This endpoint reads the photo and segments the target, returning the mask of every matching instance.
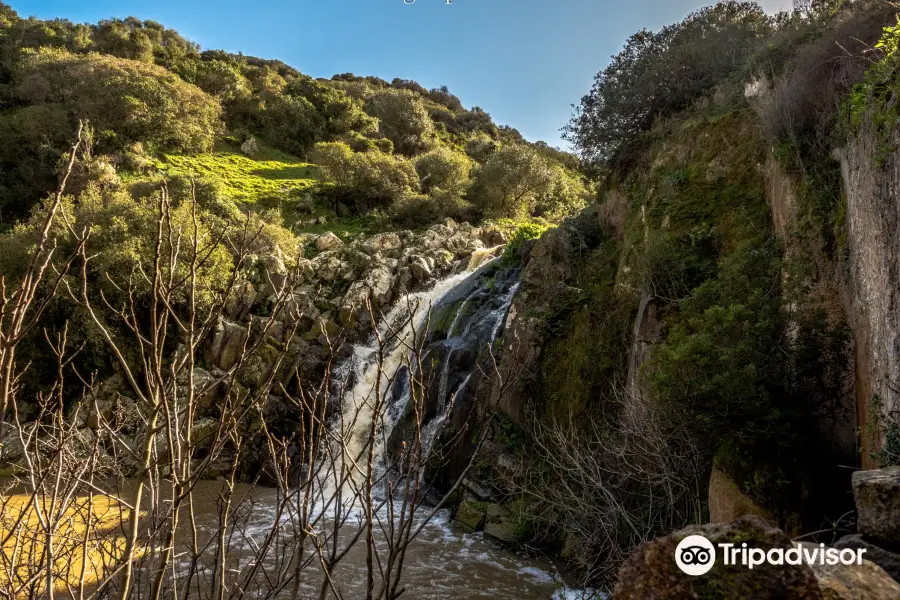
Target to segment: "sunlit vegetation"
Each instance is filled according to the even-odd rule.
[[[288,154],[269,148],[262,149],[251,158],[240,152],[239,148],[223,142],[211,153],[191,155],[164,153],[152,163],[163,175],[202,178],[220,186],[221,193],[236,202],[247,205],[276,198],[297,198],[301,192],[315,185],[316,167]]]

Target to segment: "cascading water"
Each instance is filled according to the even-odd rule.
[[[466,269],[439,282],[429,290],[408,295],[400,300],[384,317],[368,343],[355,345],[350,357],[336,369],[334,376],[341,408],[331,430],[339,435],[343,460],[354,465],[366,450],[375,423],[374,455],[376,468],[382,472],[388,462],[386,453],[403,442],[410,421],[411,376],[418,375],[422,383],[437,378],[437,385],[426,385],[425,414],[422,423],[422,445],[426,453],[446,420],[454,398],[469,390],[474,375],[477,379],[475,360],[458,361],[460,354],[471,357],[495,342],[518,287],[518,271],[500,268],[496,258],[478,266],[481,261],[470,261],[469,267],[477,266],[475,271]],[[421,361],[412,360],[413,348],[421,350]],[[417,374],[418,363],[426,364],[425,373]],[[333,485],[326,484],[326,494],[333,492]]]
[[[412,380],[424,381],[424,415],[421,424],[423,450],[427,453],[441,436],[444,426],[466,412],[462,408],[474,402],[482,375],[479,366],[501,332],[506,315],[518,289],[518,271],[501,267],[498,260],[479,265],[480,260],[469,262],[469,268],[437,283],[432,289],[404,297],[383,319],[371,341],[353,347],[350,357],[334,371],[333,378],[343,392],[334,396],[343,400],[324,443],[336,454],[338,460],[315,474],[316,484],[308,521],[321,540],[343,528],[342,544],[353,538],[363,525],[353,499],[358,498],[359,488],[329,506],[328,502],[340,489],[334,474],[368,448],[373,420],[376,416],[375,458],[382,471],[410,434],[413,417],[410,407]],[[451,521],[449,510],[442,510],[425,522],[424,509],[415,521],[424,527],[406,552],[403,573],[404,597],[435,600],[451,597],[463,600],[523,600],[530,599],[579,600],[595,596],[566,589],[552,565],[540,559],[522,557],[495,545],[478,533],[463,533]],[[291,532],[300,509],[283,512],[283,491],[259,489],[245,492],[252,496],[252,509],[247,514],[242,536],[253,547],[264,541],[275,524],[278,531]],[[364,597],[368,565],[364,543],[348,544],[346,556],[334,574],[344,598]],[[198,507],[197,527],[211,535],[217,531],[220,516],[215,503]],[[314,569],[299,579],[300,598],[318,597],[322,585]],[[377,513],[379,533],[390,518],[384,506]],[[420,348],[421,361],[410,361],[412,347]],[[304,505],[299,494],[291,496],[291,506]],[[181,573],[190,567],[190,562],[180,561],[177,566]],[[380,536],[375,542],[382,553],[386,545]],[[277,599],[291,597],[286,590]],[[237,554],[248,549],[237,546]]]

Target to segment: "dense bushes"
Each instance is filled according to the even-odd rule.
[[[814,14],[807,18],[795,17],[781,26],[775,40],[777,47],[786,49],[781,55],[772,56],[771,51],[755,58],[753,64],[757,74],[765,78],[764,86],[753,100],[770,142],[789,142],[797,154],[793,157],[801,169],[816,166],[808,163],[817,160],[813,155],[828,156],[836,141],[833,136],[842,103],[872,64],[872,49],[882,34],[882,27],[894,21],[896,9],[888,4],[876,1],[864,1],[847,5],[832,12]]]
[[[513,217],[535,213],[556,213],[561,209],[577,210],[583,201],[586,191],[583,184],[576,179],[570,179],[563,169],[553,163],[532,147],[521,144],[506,144],[494,152],[478,170],[473,186],[471,197],[476,206],[486,214],[501,217]]]
[[[42,104],[15,109],[0,116],[0,181],[0,228],[9,225],[19,218],[26,216],[35,199],[50,190],[56,183],[56,168],[60,158],[60,150],[70,142],[73,132],[67,110],[60,104]]]
[[[4,27],[0,28],[0,85],[0,119],[0,130],[10,142],[1,148],[0,219],[8,225],[27,214],[30,207],[55,184],[59,159],[80,120],[86,121],[92,153],[103,156],[107,167],[128,171],[128,177],[144,176],[163,152],[169,156],[228,149],[220,133],[239,144],[251,138],[301,159],[321,160],[323,180],[335,184],[318,186],[296,214],[314,212],[323,204],[345,213],[385,209],[400,223],[423,225],[445,217],[464,218],[533,215],[555,220],[581,207],[588,196],[577,159],[564,152],[526,141],[514,128],[496,126],[488,113],[477,107],[469,110],[445,87],[428,90],[414,81],[342,74],[330,80],[313,79],[282,63],[215,50],[200,51],[199,47],[157,23],[133,18],[104,20],[95,25],[75,25],[65,20],[22,19],[1,2]]]
[[[365,152],[355,152],[345,144],[340,142],[318,143],[311,155],[311,159],[319,166],[325,179],[334,183],[335,189],[330,193],[335,204],[342,203],[361,211],[387,206],[397,199],[403,198],[418,191],[418,179],[414,166],[407,160],[377,151]]]
[[[445,147],[439,147],[419,157],[416,161],[416,170],[419,176],[423,193],[430,194],[435,197],[445,199],[452,202],[458,201],[466,192],[470,184],[469,176],[472,168],[472,161],[465,155],[453,151]]]
[[[78,120],[89,120],[95,132],[94,143],[103,148],[119,149],[139,141],[150,149],[189,152],[201,152],[211,150],[216,134],[221,130],[221,111],[218,103],[196,87],[186,83],[165,69],[135,61],[94,54],[77,55],[61,50],[42,49],[26,55],[15,77],[15,95],[17,100],[33,104],[60,104],[70,112],[72,132]]]

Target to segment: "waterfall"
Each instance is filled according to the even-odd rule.
[[[412,348],[422,348],[423,364],[438,361],[438,387],[427,391],[425,419],[421,422],[423,447],[426,453],[440,432],[449,412],[450,399],[470,390],[470,382],[476,369],[473,363],[467,371],[453,372],[456,382],[451,388],[455,353],[464,349],[475,353],[495,342],[518,287],[518,271],[500,269],[498,259],[493,259],[473,270],[466,269],[438,282],[429,290],[406,295],[384,316],[368,342],[355,345],[349,358],[335,369],[333,379],[336,383],[341,407],[332,425],[332,433],[342,439],[342,459],[350,464],[367,448],[373,418],[377,418],[375,449],[375,466],[382,472],[388,462],[386,458],[387,446],[397,424],[408,418],[411,393],[411,378],[420,375],[411,360]],[[381,362],[379,366],[379,338],[383,339]],[[449,326],[443,329],[440,324],[448,322]],[[374,415],[377,405],[381,414]],[[480,264],[474,260],[469,266]]]

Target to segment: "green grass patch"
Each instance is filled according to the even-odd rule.
[[[267,208],[281,207],[281,203],[298,199],[301,192],[315,184],[316,167],[288,154],[263,146],[258,155],[252,158],[241,153],[238,146],[228,141],[219,141],[213,153],[193,155],[164,154],[157,160],[155,165],[159,171],[168,175],[209,179],[221,185],[223,194],[239,204],[246,206],[260,204]]]

